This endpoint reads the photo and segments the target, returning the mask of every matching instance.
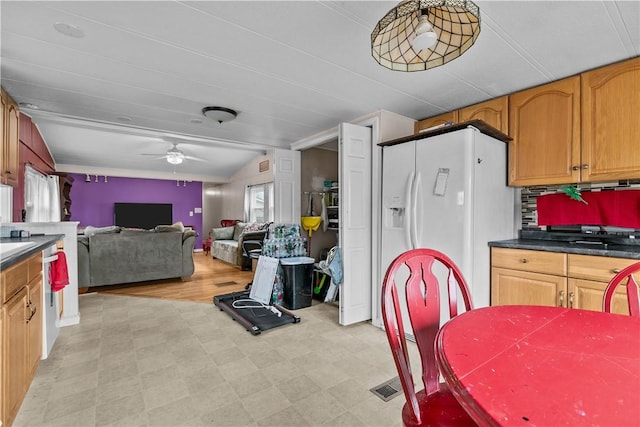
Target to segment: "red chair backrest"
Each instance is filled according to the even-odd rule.
[[[613,277],[608,284],[605,290],[603,301],[603,312],[611,312],[612,299],[617,286],[627,279],[625,283],[626,284],[627,302],[630,315],[636,317],[640,316],[639,286],[632,273],[640,272],[640,261],[629,266],[622,270]]]
[[[401,306],[406,305],[414,337],[419,351],[422,367],[422,377],[426,395],[437,392],[439,385],[439,373],[436,365],[434,347],[436,336],[440,326],[440,288],[438,279],[432,270],[436,261],[447,268],[447,288],[450,319],[458,315],[457,292],[459,288],[466,311],[473,309],[468,286],[460,270],[451,259],[441,252],[430,249],[413,249],[398,256],[387,269],[382,287],[382,315],[385,329],[404,392],[406,400],[410,405],[416,420],[420,423],[420,413],[412,376],[402,315]],[[409,276],[404,285],[406,303],[399,302],[398,284],[395,276],[404,265],[409,269]]]
[[[233,226],[238,222],[240,222],[239,220],[227,219],[222,219],[220,222],[222,227],[226,227]]]

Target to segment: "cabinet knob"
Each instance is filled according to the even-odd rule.
[[[559,302],[558,306],[560,307],[564,307],[564,292],[562,289],[559,293]]]
[[[569,295],[569,308],[573,308],[574,302],[574,292],[570,292]]]
[[[615,274],[619,273],[621,270],[619,268],[615,268],[610,271],[613,272]]]
[[[580,167],[582,167],[582,169],[589,169],[589,165],[588,164],[584,164]]]
[[[572,168],[570,168],[574,171],[576,171],[580,170],[581,167],[579,166],[572,166]]]
[[[519,260],[521,261],[519,262],[523,263],[527,263],[529,261],[525,258],[523,258]]]

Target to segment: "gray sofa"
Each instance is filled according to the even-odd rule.
[[[197,235],[196,231],[156,231],[116,229],[111,232],[106,232],[85,236],[78,236],[78,287],[90,287],[146,281],[189,276],[194,273],[193,250]]]

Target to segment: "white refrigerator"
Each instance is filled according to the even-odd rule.
[[[383,158],[380,273],[380,288],[387,268],[396,256],[412,248],[430,248],[439,250],[447,255],[458,265],[469,285],[474,307],[481,307],[490,305],[490,258],[489,241],[514,238],[516,231],[514,227],[515,208],[513,188],[507,186],[507,143],[484,134],[472,126],[447,133],[383,147]],[[446,302],[442,299],[442,308]]]

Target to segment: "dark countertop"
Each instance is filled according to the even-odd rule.
[[[496,247],[533,250],[568,253],[575,254],[636,259],[640,260],[640,239],[631,239],[614,236],[597,236],[581,233],[552,233],[544,231],[520,231],[520,238],[507,240],[489,242],[489,247]]]
[[[0,238],[0,243],[27,242],[34,242],[35,245],[28,247],[5,258],[0,263],[0,270],[4,270],[9,267],[54,244],[58,241],[63,240],[65,236],[64,234],[52,234],[48,235],[33,236],[26,238]]]

